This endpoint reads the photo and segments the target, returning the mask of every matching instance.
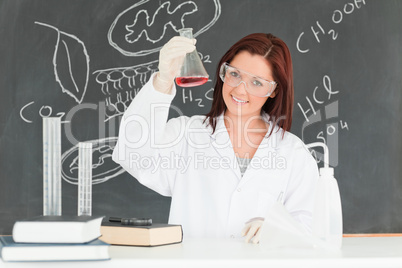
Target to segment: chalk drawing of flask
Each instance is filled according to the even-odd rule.
[[[196,49],[186,55],[182,66],[179,74],[176,78],[176,82],[178,86],[185,87],[193,87],[201,85],[207,82],[209,77],[204,67]],[[184,37],[192,39],[193,37],[192,28],[184,28],[179,30],[179,34]]]

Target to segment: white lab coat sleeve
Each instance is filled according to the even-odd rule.
[[[156,91],[153,86],[154,74],[136,96],[123,115],[120,123],[118,139],[112,157],[115,162],[119,164],[142,184],[164,196],[171,196],[174,185],[174,180],[177,169],[171,159],[175,155],[177,156],[184,141],[184,125],[187,120],[184,116],[167,121],[170,105],[176,93],[176,88],[174,87],[171,94],[166,94]]]
[[[303,145],[298,146],[295,161],[295,165],[292,170],[289,183],[286,191],[284,203],[286,208],[295,220],[302,224],[304,228],[308,233],[312,233],[312,224],[315,196],[319,175],[317,164],[315,160],[309,152],[307,148]]]

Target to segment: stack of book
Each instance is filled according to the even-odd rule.
[[[104,260],[110,259],[109,254],[109,244],[99,239],[100,235],[100,228],[103,217],[79,216],[40,216],[34,218],[18,221],[14,224],[12,236],[0,236],[0,257],[5,261],[69,261]]]

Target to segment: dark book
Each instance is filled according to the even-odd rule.
[[[153,224],[150,226],[143,226],[121,225],[121,223],[103,221],[101,228],[101,235],[100,239],[105,242],[114,245],[144,246],[157,246],[178,243],[182,242],[183,236],[182,227],[181,225],[161,224]]]
[[[16,243],[11,236],[0,236],[0,255],[3,261],[70,261],[93,260],[106,260],[110,259],[108,250],[110,245],[98,239],[92,241],[88,243],[70,244],[72,243],[66,244],[32,243]]]
[[[94,240],[100,236],[100,227],[103,217],[85,216],[40,216],[15,222],[12,233],[14,241],[18,243],[85,243]]]

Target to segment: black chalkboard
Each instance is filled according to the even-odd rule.
[[[330,150],[330,165],[334,167],[342,198],[345,233],[402,233],[402,122],[401,118],[402,60],[402,1],[344,0],[340,1],[318,0],[303,1],[289,0],[194,0],[185,2],[173,0],[114,1],[100,0],[95,1],[71,0],[50,1],[36,0],[2,0],[0,7],[0,234],[10,234],[15,220],[42,214],[42,117],[53,116],[62,117],[62,208],[63,214],[75,214],[77,210],[77,141],[94,141],[93,215],[151,217],[157,222],[167,222],[170,199],[159,195],[144,187],[110,160],[110,154],[116,141],[119,119],[127,106],[158,66],[158,49],[176,33],[174,28],[192,27],[198,40],[197,49],[209,74],[214,74],[217,62],[226,50],[241,37],[253,32],[270,32],[285,40],[293,56],[295,84],[295,100],[292,132],[308,143],[325,140]],[[171,117],[207,113],[210,108],[214,76],[202,87],[179,89],[171,110]],[[320,149],[314,152],[320,160]]]

